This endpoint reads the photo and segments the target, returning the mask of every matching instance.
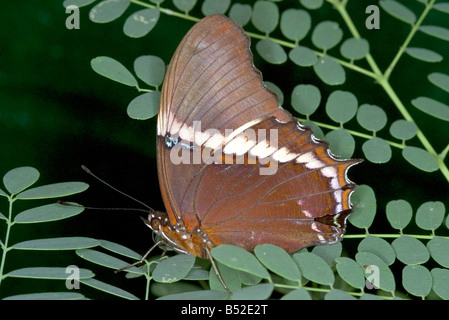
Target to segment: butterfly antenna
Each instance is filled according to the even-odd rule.
[[[138,211],[148,213],[148,210],[136,208],[122,208],[94,207],[86,206],[74,203],[65,202],[65,201],[58,200],[57,203],[61,205],[67,206],[78,207],[86,209],[95,210],[99,210],[118,211]]]
[[[90,175],[110,188],[117,192],[142,205],[152,211],[154,211],[153,209],[143,202],[129,195],[114,187],[110,184],[106,182],[97,176],[89,169],[86,166],[82,165],[82,169]],[[136,209],[139,210],[141,209]]]

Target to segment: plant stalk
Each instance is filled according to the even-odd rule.
[[[8,250],[8,245],[10,234],[10,230],[12,225],[14,224],[12,220],[12,208],[14,200],[11,195],[8,197],[9,203],[9,209],[8,216],[6,233],[5,238],[3,245],[2,256],[0,264],[0,285],[1,287],[1,283],[4,278],[4,268],[6,259],[6,255]]]
[[[416,123],[402,102],[399,98],[389,82],[388,79],[395,66],[398,62],[406,48],[419,28],[435,2],[435,0],[430,0],[417,22],[413,27],[410,33],[403,44],[385,73],[381,72],[374,59],[369,53],[366,57],[367,61],[376,76],[375,78],[390,98],[405,120]],[[425,149],[430,153],[436,157],[440,170],[449,183],[449,169],[445,164],[442,157],[438,154],[422,131],[418,127],[417,136]],[[346,1],[328,0],[329,2],[333,4],[342,17],[351,33],[356,38],[361,38],[355,26],[346,9]]]

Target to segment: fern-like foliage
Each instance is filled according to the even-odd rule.
[[[86,248],[98,245],[98,241],[84,237],[65,237],[41,239],[32,239],[12,244],[10,239],[14,236],[14,229],[27,224],[38,225],[46,222],[57,221],[75,216],[83,211],[83,207],[74,204],[68,205],[53,203],[27,209],[18,213],[15,209],[15,202],[41,199],[58,198],[82,192],[87,189],[88,185],[82,182],[70,182],[58,183],[31,188],[28,188],[38,180],[40,174],[34,167],[21,167],[8,171],[2,179],[6,190],[0,189],[2,200],[8,200],[8,214],[0,214],[0,220],[6,224],[6,232],[0,242],[2,250],[2,255],[0,265],[0,287],[6,292],[5,287],[10,286],[15,287],[14,279],[20,278],[31,279],[42,279],[67,280],[71,272],[66,266],[56,267],[50,267],[30,266],[12,270],[8,270],[8,257],[11,251],[23,251],[25,256],[27,251],[50,251],[73,250],[79,248]],[[37,292],[31,293],[24,289],[22,294],[4,297],[6,299],[80,299],[84,296],[77,292]],[[87,279],[95,276],[89,269],[77,269],[79,279]]]
[[[3,181],[6,191],[0,188],[0,196],[8,202],[8,215],[0,214],[0,218],[6,225],[6,231],[0,242],[2,253],[0,264],[0,288],[2,292],[2,299],[9,300],[74,300],[85,299],[84,290],[80,290],[80,286],[87,286],[118,297],[135,300],[139,298],[132,294],[114,286],[95,279],[95,275],[92,271],[73,264],[69,265],[60,265],[57,252],[71,251],[88,260],[93,260],[99,264],[113,267],[117,269],[127,267],[128,263],[99,252],[98,247],[136,259],[141,258],[137,253],[109,241],[95,239],[81,236],[71,237],[57,237],[41,239],[31,239],[11,244],[11,239],[14,238],[15,230],[23,225],[32,225],[37,232],[41,223],[55,222],[73,217],[83,212],[84,207],[75,203],[58,202],[30,208],[17,213],[15,202],[30,201],[38,199],[44,199],[59,198],[83,192],[89,187],[85,182],[69,182],[57,183],[30,188],[38,179],[40,175],[37,169],[30,167],[20,167],[8,171],[3,177]],[[18,252],[21,261],[28,261],[27,256],[32,252],[40,252],[45,251],[54,252],[54,259],[59,266],[28,266],[15,269],[8,266],[8,258],[11,254],[11,251]],[[63,284],[58,291],[48,291],[49,286],[41,282],[35,292],[29,291],[33,286],[18,282],[18,279],[36,280],[40,281],[55,280]],[[135,268],[129,268],[128,273],[142,275],[143,272]],[[11,295],[7,293],[16,291],[19,285],[21,293]],[[74,256],[70,260],[74,260]]]
[[[287,81],[267,82],[267,86],[277,92],[284,106],[297,111],[298,119],[313,128],[316,136],[328,140],[333,153],[346,158],[355,156],[366,158],[365,163],[352,170],[360,185],[351,198],[356,211],[349,218],[350,225],[342,243],[306,249],[291,255],[272,245],[258,246],[253,254],[232,246],[221,246],[213,249],[212,254],[225,281],[236,299],[274,298],[287,299],[387,299],[398,298],[449,299],[449,218],[447,213],[449,182],[447,155],[449,151],[449,108],[448,104],[449,77],[447,68],[427,73],[425,78],[416,78],[413,70],[426,64],[439,64],[449,57],[448,3],[434,0],[402,1],[385,0],[371,6],[355,0],[249,1],[177,0],[156,1],[122,0],[65,0],[63,6],[89,6],[89,19],[102,24],[120,19],[125,34],[132,38],[150,37],[153,29],[164,14],[174,25],[178,20],[199,21],[203,16],[215,13],[227,14],[243,27],[252,38],[258,66],[263,71],[276,68],[290,77]],[[143,267],[128,269],[128,277],[144,276],[147,291],[136,296],[148,298],[152,295],[164,299],[224,299],[229,298],[207,263],[189,256],[177,255],[170,257],[148,259]],[[160,89],[167,61],[158,57],[157,48],[149,46],[149,55],[136,57],[132,71],[112,57],[102,56],[91,59],[91,66],[97,73],[128,86],[136,88],[139,93],[128,105],[127,112],[130,118],[144,120],[155,116],[158,112]],[[118,255],[140,260],[140,255],[117,244],[100,241],[107,253],[92,249],[79,249],[76,254],[92,262],[114,269],[125,266],[114,256]],[[402,62],[409,65],[410,74],[396,72]],[[410,92],[413,83],[420,83],[419,90]],[[369,180],[364,180],[362,171],[370,171]],[[411,193],[403,193],[405,187],[416,189]],[[394,37],[394,43],[389,43],[385,35]],[[9,247],[6,241],[2,245],[5,253]],[[96,287],[98,279],[89,284]],[[13,220],[3,217],[9,224]]]

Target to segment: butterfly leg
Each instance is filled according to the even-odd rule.
[[[151,247],[144,255],[140,260],[123,268],[116,270],[115,269],[115,273],[117,273],[128,269],[134,266],[142,264],[145,260],[151,251],[153,251],[157,246],[163,242],[163,240],[160,240]]]
[[[211,255],[209,248],[206,246],[204,246],[204,249],[207,253],[209,259],[211,263],[215,273],[217,276],[222,285],[227,292],[228,294],[232,294],[232,293],[228,287],[226,285],[223,279],[222,278],[220,273]]]

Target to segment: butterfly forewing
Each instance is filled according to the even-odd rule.
[[[216,141],[214,145],[221,145],[225,130],[238,128],[261,116],[271,115],[283,120],[288,120],[290,116],[284,110],[279,108],[276,96],[265,88],[261,80],[260,72],[254,69],[249,44],[249,39],[242,29],[229,19],[221,15],[214,15],[205,18],[195,25],[186,35],[175,52],[169,65],[164,81],[158,118],[158,152],[159,178],[165,203],[172,223],[179,219],[180,213],[179,203],[190,177],[194,175],[195,168],[183,166],[177,169],[166,167],[169,158],[162,155],[165,151],[161,149],[169,144],[166,140],[176,139],[191,142],[193,138],[194,121],[200,122],[202,131],[209,129],[215,129],[219,131],[210,141]],[[178,176],[182,172],[183,177]]]

